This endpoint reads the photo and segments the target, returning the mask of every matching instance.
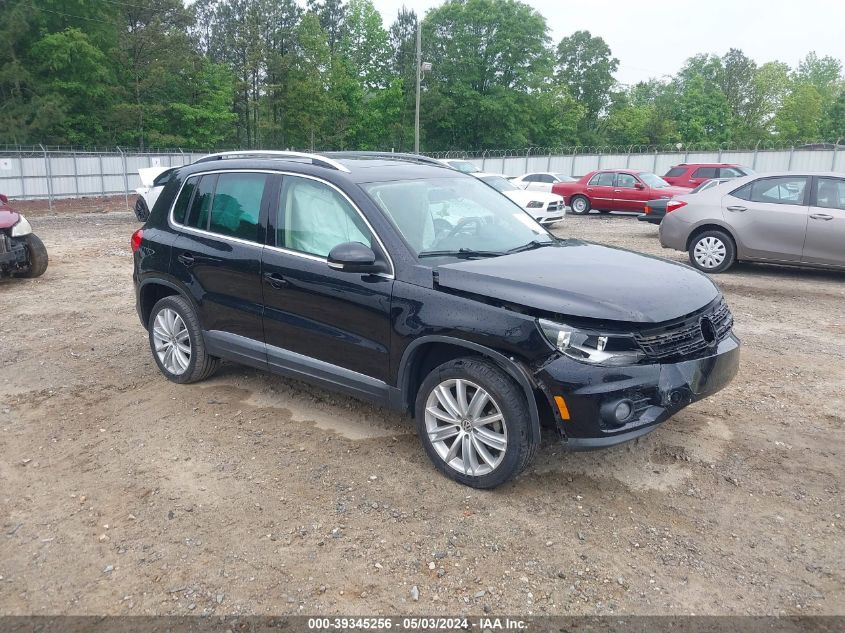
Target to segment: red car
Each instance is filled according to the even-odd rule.
[[[589,173],[572,183],[560,182],[553,185],[552,192],[562,196],[574,214],[580,215],[589,213],[592,208],[604,213],[615,211],[641,212],[647,201],[689,193],[689,188],[671,186],[667,182],[651,172],[636,170],[597,170]]]
[[[691,163],[683,163],[672,167],[663,177],[665,181],[672,185],[693,188],[710,179],[723,179],[736,178],[756,173],[752,169],[744,166],[733,164]]]

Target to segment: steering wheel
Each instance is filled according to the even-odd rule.
[[[469,225],[476,225],[476,231],[482,227],[481,219],[477,217],[469,217],[461,219],[458,223],[442,240],[449,240],[464,232]]]

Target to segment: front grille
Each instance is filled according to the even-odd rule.
[[[722,340],[730,333],[733,323],[733,317],[723,298],[716,304],[689,318],[669,326],[654,330],[648,330],[633,334],[635,339],[647,356],[652,359],[664,359],[672,357],[692,355],[707,349]],[[714,327],[716,338],[715,343],[710,344],[705,340],[702,329],[702,320],[705,317],[709,318]]]
[[[558,211],[563,207],[563,203],[560,201],[553,201],[548,204],[547,210],[550,211]]]

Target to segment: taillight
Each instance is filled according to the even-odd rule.
[[[130,241],[131,249],[134,254],[139,248],[141,244],[143,237],[143,230],[138,228],[132,235]]]
[[[666,213],[668,213],[679,209],[687,205],[688,203],[678,200],[672,200],[667,203],[666,209]]]

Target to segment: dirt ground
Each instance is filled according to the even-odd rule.
[[[175,386],[158,374],[134,309],[129,238],[137,223],[129,212],[38,216],[33,225],[50,250],[50,268],[41,279],[0,282],[0,614],[722,614],[845,614],[845,430],[845,274],[745,265],[717,278],[735,314],[736,331],[744,343],[740,375],[718,395],[692,406],[639,442],[595,453],[566,453],[549,433],[533,466],[521,478],[492,492],[473,491],[444,479],[426,460],[408,418],[306,385],[227,363],[212,380],[193,386]],[[556,232],[677,259],[683,255],[660,250],[656,228],[625,216],[568,217]]]

